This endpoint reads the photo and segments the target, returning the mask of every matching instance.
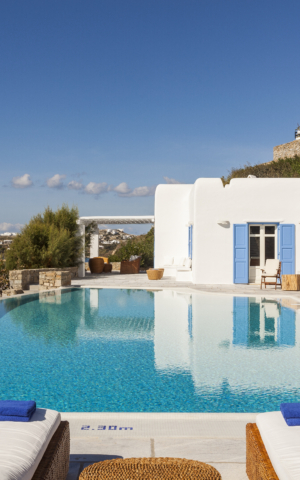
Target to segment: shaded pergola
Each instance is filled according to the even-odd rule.
[[[154,224],[154,216],[87,216],[85,217],[80,217],[79,224],[84,225],[88,225],[93,222],[97,223],[98,225],[102,224],[103,225],[113,224],[117,225],[117,224],[121,225],[128,224]]]
[[[150,216],[86,216],[80,217],[78,221],[79,229],[79,234],[84,235],[85,231],[85,227],[92,223],[96,223],[98,225],[109,225],[150,224],[154,224],[154,215]],[[90,253],[90,257],[99,257],[99,233],[97,232],[92,234],[91,241]],[[79,277],[85,277],[85,259],[84,248],[83,253],[79,267]]]

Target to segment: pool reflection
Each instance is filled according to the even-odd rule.
[[[296,338],[296,316],[295,311],[289,308],[283,307],[279,301],[267,299],[238,297],[234,297],[233,302],[233,344],[253,348],[269,347],[295,346]]]

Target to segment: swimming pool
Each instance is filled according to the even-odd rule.
[[[49,407],[60,411],[165,412],[253,412],[277,410],[282,401],[299,401],[299,371],[300,363],[298,315],[293,301],[251,297],[237,297],[197,293],[185,294],[169,290],[153,291],[125,289],[71,289],[62,291],[34,294],[0,301],[0,399],[35,399],[39,407]]]

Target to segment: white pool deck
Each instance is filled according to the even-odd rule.
[[[150,457],[177,457],[202,461],[213,465],[221,474],[223,480],[244,480],[248,478],[245,471],[246,451],[245,429],[247,422],[255,422],[256,413],[63,413],[62,417],[70,422],[71,434],[71,447],[70,468],[67,480],[77,480],[82,469],[89,464],[111,458]],[[260,296],[284,298],[285,304],[295,309],[300,308],[300,292],[287,292],[271,287],[261,290],[258,285],[195,285],[185,282],[177,282],[170,277],[157,281],[149,281],[146,274],[130,275],[122,275],[114,272],[110,274],[93,275],[87,274],[85,278],[71,281],[73,286],[97,288],[141,288],[151,290],[170,288],[181,291],[213,293],[247,296]]]
[[[246,423],[255,421],[256,414],[232,413],[99,413],[62,413],[62,419],[70,421],[71,443],[70,468],[67,480],[77,480],[82,469],[92,463],[114,458],[147,457],[173,457],[184,458],[202,461],[215,467],[221,474],[223,480],[243,480],[248,478],[245,472],[245,429]]]

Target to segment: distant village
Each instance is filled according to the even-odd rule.
[[[136,235],[126,233],[123,229],[99,229],[99,251],[101,248],[101,255],[106,256],[114,254],[122,244],[126,243],[130,239],[136,238]]]
[[[16,236],[18,234],[9,232],[5,232],[0,234],[0,260],[4,260],[5,258],[5,254],[6,250],[8,250],[11,243],[12,243],[13,239],[12,237]]]
[[[8,245],[12,243],[13,239],[9,237],[13,237],[17,235],[16,233],[6,232],[0,234],[0,245]]]

